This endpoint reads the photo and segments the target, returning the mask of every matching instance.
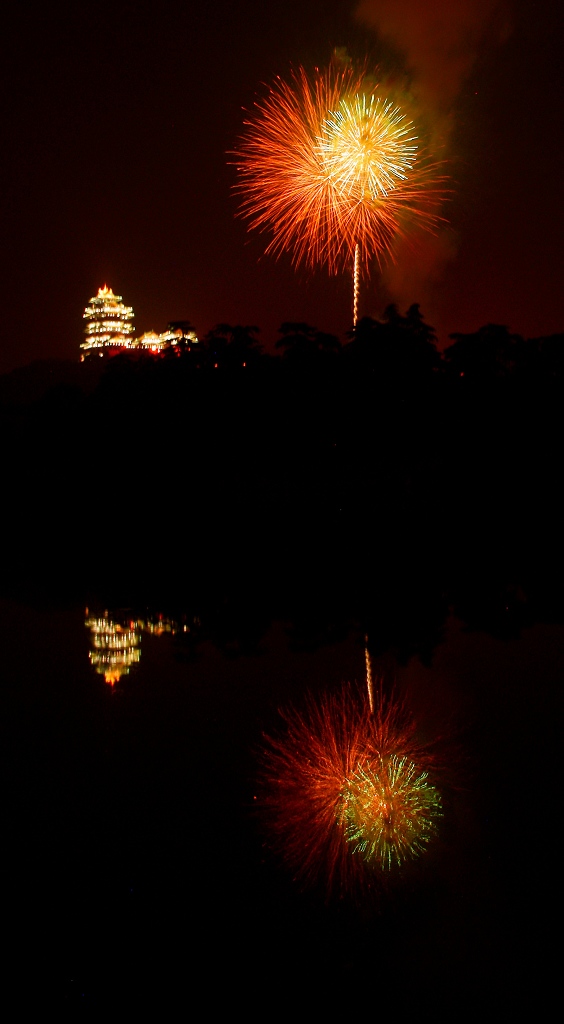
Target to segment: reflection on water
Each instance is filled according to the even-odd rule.
[[[175,621],[159,613],[155,616],[147,615],[143,618],[136,617],[126,613],[109,613],[107,609],[101,615],[91,614],[86,607],[85,614],[85,625],[90,631],[90,641],[89,660],[96,673],[104,676],[105,682],[113,686],[134,667],[139,663],[141,655],[141,640],[143,632],[158,636],[165,634],[174,635],[179,632],[190,632],[190,627],[185,623],[181,626]]]
[[[438,822],[443,816],[441,795],[435,784],[439,774],[436,746],[420,740],[416,721],[403,698],[394,692],[394,686],[381,675],[374,689],[370,659],[366,648],[368,700],[357,688],[344,684],[338,692],[306,697],[303,711],[293,707],[282,713],[286,728],[281,735],[267,736],[262,758],[262,790],[260,804],[272,844],[306,887],[322,879],[328,894],[361,891],[368,892],[378,875],[399,869],[420,856],[439,835]]]
[[[275,622],[257,652],[234,654],[205,612],[197,629],[191,614],[166,608],[179,633],[168,642],[147,636],[149,630],[168,634],[166,617],[91,601],[90,607],[48,608],[3,601],[0,628],[2,655],[2,750],[9,773],[2,802],[9,892],[5,917],[19,959],[30,991],[30,963],[45,964],[52,978],[54,1006],[75,983],[99,1012],[165,1000],[170,990],[182,1006],[188,986],[216,991],[218,973],[247,1006],[257,977],[276,995],[287,987],[292,1005],[319,1006],[323,1016],[342,990],[344,1014],[350,1016],[351,994],[365,1017],[381,1006],[398,1017],[398,998],[416,1016],[424,999],[445,1019],[467,994],[479,997],[476,1008],[505,1004],[522,977],[536,999],[551,971],[552,931],[560,855],[546,828],[559,804],[564,625],[538,625],[504,641],[450,619],[430,666],[416,659],[395,666],[395,704],[403,697],[418,728],[413,735],[394,719],[393,733],[377,735],[371,721],[379,708],[380,659],[373,663],[373,714],[369,713],[361,630],[312,649],[296,648],[286,622]],[[100,620],[98,633],[136,631],[143,660],[111,688],[85,652],[104,654],[84,620]],[[435,819],[438,833],[407,867],[380,869],[379,850],[412,835],[412,820],[435,809],[418,781],[423,773],[440,794],[443,817]],[[332,867],[364,882],[357,899],[341,898],[343,875],[335,878],[334,899],[323,899]],[[404,774],[384,771],[374,750],[389,750],[391,770],[404,761]],[[265,750],[264,785],[256,783],[256,748]],[[397,788],[414,780],[418,787],[408,800],[397,804]],[[114,937],[119,956],[108,956],[108,935]],[[542,871],[531,854],[531,844],[542,853]],[[279,707],[296,709],[284,724]],[[369,862],[355,845],[366,840]],[[408,761],[420,770],[408,778]],[[304,894],[300,883],[316,883]]]
[[[107,611],[100,617],[90,616],[87,608],[85,624],[90,630],[91,644],[89,655],[90,662],[96,672],[102,676],[109,685],[114,686],[123,675],[129,674],[131,667],[139,663],[140,657],[141,634],[136,621],[131,621],[126,625],[116,622],[109,616]]]

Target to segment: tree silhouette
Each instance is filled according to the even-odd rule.
[[[519,335],[511,334],[505,325],[488,324],[471,334],[454,333],[450,335],[454,342],[444,353],[447,370],[453,376],[465,377],[471,380],[483,382],[514,375],[522,364],[525,357],[525,343]]]
[[[530,350],[533,346],[539,371],[544,378],[562,380],[564,376],[564,334],[556,334],[531,340],[527,344]],[[532,351],[529,356],[532,357]]]
[[[314,327],[302,322],[286,322],[281,325],[279,332],[282,336],[276,343],[275,347],[283,350],[283,359],[294,365],[310,366],[319,363],[321,359],[327,359],[338,354],[341,350],[341,344],[335,336],[319,331]]]
[[[206,336],[204,340],[208,357],[208,365],[219,368],[233,369],[253,365],[261,357],[262,347],[256,337],[260,330],[257,326],[245,325],[247,326],[223,324],[216,325]]]
[[[363,371],[374,373],[383,380],[398,383],[417,382],[429,377],[440,365],[440,357],[436,348],[436,337],[434,328],[425,323],[418,304],[410,306],[405,316],[401,315],[396,305],[391,303],[385,310],[381,321],[366,317],[361,319],[354,330],[347,335],[350,339],[345,352],[351,363]]]

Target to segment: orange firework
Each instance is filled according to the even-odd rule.
[[[332,65],[325,74],[317,73],[312,82],[302,68],[293,74],[291,85],[278,78],[264,101],[257,102],[255,115],[246,122],[247,129],[234,156],[239,173],[238,190],[244,195],[241,212],[253,228],[273,232],[267,251],[276,255],[290,250],[295,264],[326,264],[331,274],[355,260],[355,291],[358,287],[359,263],[390,255],[395,239],[405,236],[414,225],[433,231],[440,219],[438,210],[442,200],[443,177],[438,175],[439,166],[418,140],[414,124],[397,104],[382,94],[379,86],[349,67],[339,71]]]

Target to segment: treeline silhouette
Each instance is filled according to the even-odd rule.
[[[317,643],[355,624],[369,633],[374,651],[394,648],[403,658],[415,651],[429,658],[450,608],[469,623],[504,635],[531,621],[562,617],[562,488],[560,484],[564,419],[564,334],[526,340],[495,324],[469,335],[455,334],[443,354],[416,304],[403,314],[390,305],[381,320],[363,319],[344,342],[302,323],[283,323],[274,355],[262,350],[257,326],[217,325],[197,347],[167,351],[158,357],[124,354],[77,364],[51,362],[31,366],[0,379],[5,524],[1,571],[5,593],[74,599],[93,592],[107,604],[145,604],[200,613],[220,645],[251,648],[273,617],[288,620],[296,643]]]

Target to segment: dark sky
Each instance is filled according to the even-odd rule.
[[[490,321],[531,337],[564,330],[561,296],[564,205],[562,201],[563,35],[559,6],[552,0],[449,0],[430,4],[420,0],[270,0],[196,4],[174,0],[88,0],[35,5],[11,1],[4,7],[3,82],[2,279],[3,286],[1,372],[39,358],[77,358],[83,307],[105,282],[134,307],[136,331],[163,330],[169,320],[189,318],[201,336],[218,322],[258,324],[264,344],[271,348],[283,320],[304,320],[341,336],[350,327],[351,279],[292,271],[289,258],[261,258],[267,239],[247,233],[231,191],[236,176],[226,157],[262,84],[293,65],[326,65],[334,46],[348,46],[351,55],[411,66],[414,85],[438,124],[455,186],[448,208],[449,230],[415,257],[408,252],[384,283],[376,270],[363,287],[361,312],[378,316],[391,298],[405,306],[417,300],[444,343],[451,331],[471,331]]]

